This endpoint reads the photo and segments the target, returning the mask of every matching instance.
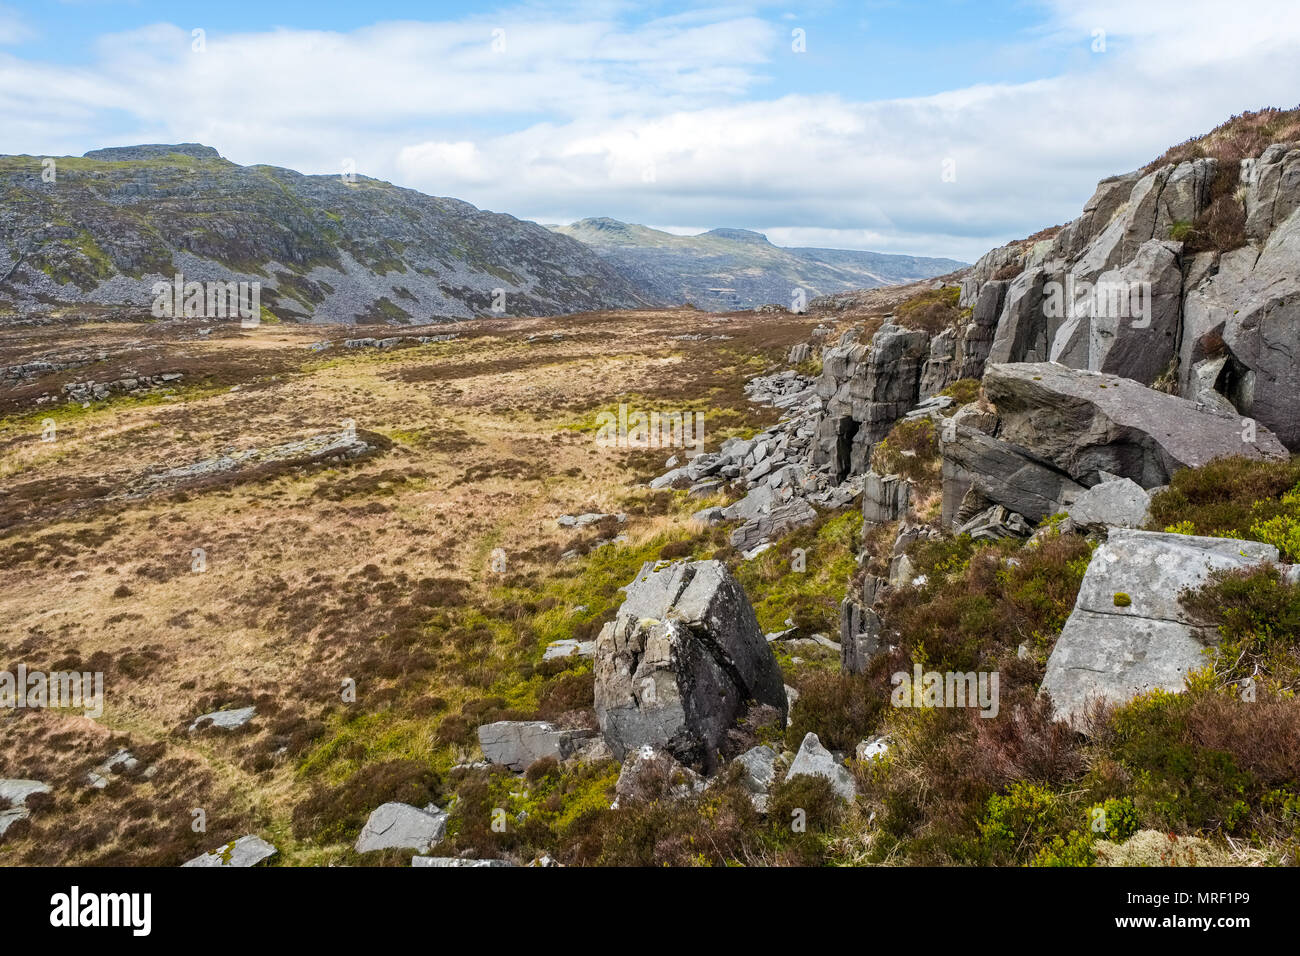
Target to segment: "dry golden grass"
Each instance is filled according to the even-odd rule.
[[[176,863],[247,832],[258,832],[281,848],[281,862],[311,864],[348,858],[348,848],[296,836],[289,821],[314,783],[339,781],[377,759],[414,758],[440,770],[474,754],[472,742],[450,738],[448,719],[481,699],[502,698],[493,711],[535,709],[549,678],[529,672],[542,650],[532,623],[547,605],[519,596],[572,586],[575,563],[557,561],[563,551],[593,543],[554,522],[563,513],[631,510],[625,532],[632,550],[684,531],[683,504],[666,509],[634,486],[647,465],[634,454],[597,447],[590,426],[596,414],[626,400],[643,409],[704,409],[709,441],[775,420],[774,412],[748,405],[740,386],[809,335],[815,316],[711,315],[685,310],[466,323],[456,341],[389,350],[309,349],[312,342],[394,332],[314,327],[221,328],[199,341],[194,323],[101,323],[0,331],[0,358],[9,365],[62,348],[92,346],[110,355],[96,366],[38,380],[3,395],[0,447],[0,668],[104,670],[107,707],[100,721],[53,711],[0,712],[0,777],[43,778],[55,792],[0,842],[0,863]],[[339,430],[347,419],[392,445],[354,463],[273,469],[254,480],[225,480],[133,498],[120,496],[141,474],[241,450]],[[70,380],[112,381],[128,369],[184,371],[175,394],[116,399],[87,408],[32,404]],[[84,775],[121,745],[150,758],[158,771],[90,791]],[[188,722],[208,710],[253,703],[259,711],[248,731],[187,733]],[[357,704],[341,700],[344,678],[358,681]],[[195,806],[209,814],[206,834],[190,828]],[[508,575],[490,569],[497,547],[508,555]],[[56,441],[40,441],[46,416],[56,418]],[[193,549],[206,551],[207,571],[191,571]],[[655,471],[673,451],[648,454]]]

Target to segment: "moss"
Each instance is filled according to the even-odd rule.
[[[1128,607],[1132,605],[1132,600],[1129,594],[1122,592],[1115,592],[1113,599],[1113,604],[1117,607]]]

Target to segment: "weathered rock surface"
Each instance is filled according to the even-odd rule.
[[[1179,692],[1188,674],[1206,665],[1205,648],[1217,642],[1217,631],[1196,621],[1180,603],[1180,594],[1203,585],[1213,571],[1246,567],[1278,560],[1277,550],[1271,546],[1243,540],[1196,537],[1116,528],[1094,553],[1084,577],[1075,606],[1049,658],[1040,693],[1050,694],[1058,716],[1078,725],[1092,699],[1118,704],[1155,688]]]
[[[390,848],[413,849],[420,853],[427,853],[430,848],[440,842],[445,835],[448,813],[433,806],[423,809],[396,802],[391,802],[382,805],[372,812],[356,841],[356,851],[361,853]]]
[[[856,789],[852,773],[834,758],[832,754],[822,746],[817,735],[810,732],[805,737],[786,775],[787,780],[800,775],[821,776],[830,781],[835,793],[843,799],[850,802],[855,798]]]
[[[1139,528],[1146,522],[1150,506],[1151,494],[1129,478],[1118,478],[1103,481],[1082,493],[1063,510],[1078,527],[1104,527]]]
[[[563,760],[573,755],[594,735],[593,731],[559,729],[549,722],[537,721],[499,721],[478,727],[478,736],[480,745],[486,759],[492,763],[502,765],[520,773],[537,760],[547,757]]]
[[[1098,482],[1103,471],[1119,477],[1129,477],[1147,489],[1166,483],[1177,469],[1202,465],[1217,457],[1236,454],[1254,458],[1284,458],[1287,450],[1267,428],[1259,428],[1253,442],[1239,417],[1199,408],[1192,402],[1144,387],[1131,380],[1115,376],[1068,369],[1048,362],[990,366],[984,377],[984,392],[998,411],[998,440],[1027,449],[1039,460],[1090,486]]]
[[[665,748],[686,765],[709,770],[717,765],[719,746],[749,701],[771,705],[780,713],[782,727],[787,708],[781,673],[741,586],[719,561],[699,561],[657,566],[647,563],[629,586],[616,619],[605,625],[596,641],[595,708],[603,734],[617,758],[646,745]]]
[[[184,863],[181,867],[253,867],[275,855],[278,851],[274,846],[254,835],[247,835]]]

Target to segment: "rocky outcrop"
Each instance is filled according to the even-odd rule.
[[[1205,649],[1217,642],[1217,630],[1198,623],[1180,603],[1180,594],[1203,585],[1213,571],[1246,567],[1278,560],[1277,549],[1257,542],[1116,529],[1092,556],[1072,612],[1050,655],[1040,693],[1051,697],[1057,716],[1080,727],[1090,704],[1095,701],[1119,704],[1150,690],[1180,691],[1188,674],[1207,665]]]
[[[1240,164],[1239,183],[1232,195],[1215,201],[1240,202],[1247,244],[1221,251],[1186,252],[1182,240],[1225,186],[1215,180],[1233,173],[1209,157],[1102,180],[1080,217],[1061,229],[1049,244],[1015,244],[990,251],[963,279],[961,305],[975,307],[977,321],[986,305],[997,302],[998,316],[988,361],[996,364],[1053,361],[1078,369],[1110,373],[1178,392],[1179,396],[1258,420],[1292,450],[1300,450],[1300,262],[1300,144],[1281,143]],[[992,276],[1022,269],[1004,290]]]
[[[1130,379],[1076,370],[1051,363],[991,365],[984,378],[984,392],[993,406],[988,412],[971,405],[959,412],[939,434],[943,463],[945,521],[951,522],[968,494],[974,491],[982,501],[998,504],[1035,522],[1080,498],[1086,489],[1109,478],[1127,478],[1148,490],[1165,484],[1178,469],[1202,465],[1217,457],[1236,455],[1258,458],[1285,458],[1286,450],[1272,433],[1232,415],[1142,386]]]
[[[724,736],[751,702],[775,707],[783,727],[787,706],[781,673],[743,590],[723,564],[714,560],[655,566],[647,563],[626,590],[626,597],[615,620],[605,625],[596,640],[595,707],[601,731],[617,759],[644,745],[665,749],[687,766],[711,772],[717,765]]]
[[[868,526],[897,520],[906,516],[911,506],[912,482],[897,475],[881,476],[870,470],[863,478],[862,510],[864,521]]]
[[[865,670],[870,660],[884,649],[884,642],[882,638],[883,621],[873,608],[887,583],[878,576],[867,574],[860,590],[849,593],[841,604],[840,631],[841,671],[845,673],[861,673]]]
[[[817,395],[826,405],[818,428],[812,462],[813,467],[828,466],[837,483],[853,473],[864,472],[870,445],[885,437],[895,422],[914,406],[920,396],[921,371],[930,351],[930,337],[925,333],[885,324],[873,337],[871,345],[851,344],[827,349],[823,356],[823,371],[816,384]]]
[[[31,811],[25,804],[27,799],[34,794],[49,793],[51,788],[43,782],[23,779],[0,779],[0,822],[0,837],[14,824],[28,817]]]

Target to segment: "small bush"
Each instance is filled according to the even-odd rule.
[[[1283,500],[1286,493],[1300,484],[1300,457],[1287,461],[1257,460],[1238,456],[1217,459],[1201,467],[1179,471],[1172,477],[1169,487],[1152,498],[1148,529],[1155,530],[1177,525],[1180,532],[1208,536],[1255,539],[1252,529],[1255,525],[1281,515],[1298,513],[1300,506]]]

